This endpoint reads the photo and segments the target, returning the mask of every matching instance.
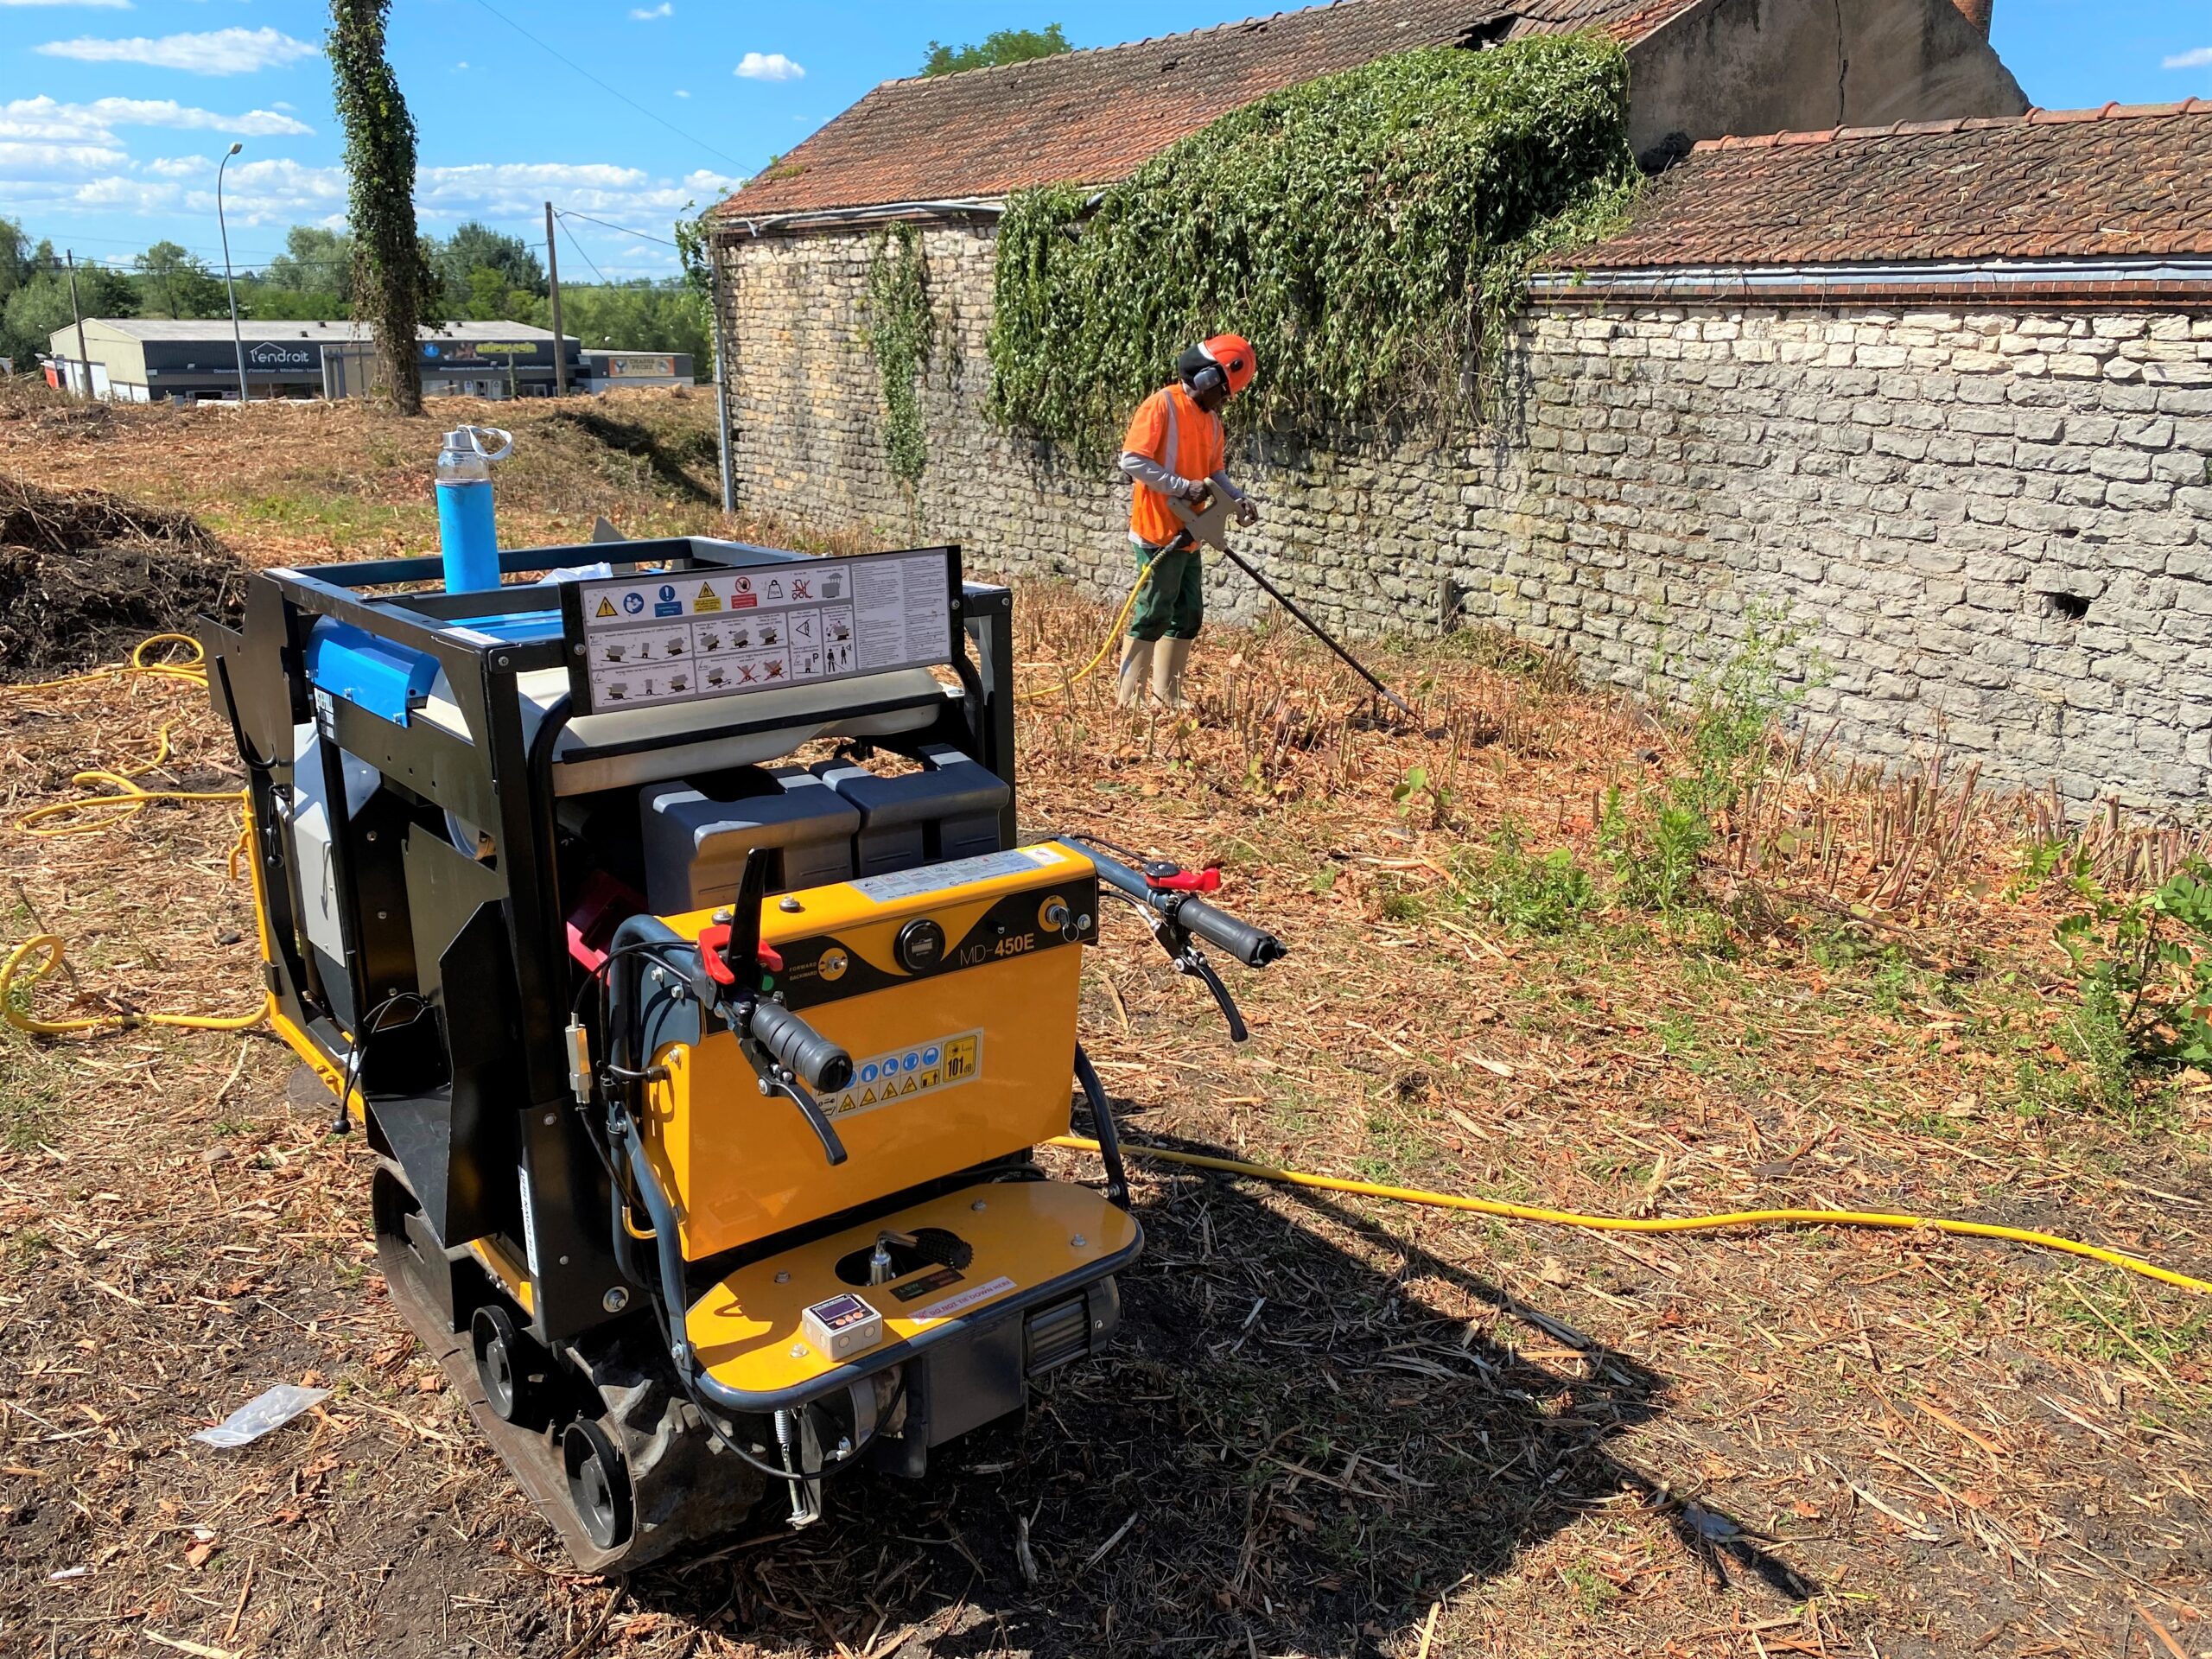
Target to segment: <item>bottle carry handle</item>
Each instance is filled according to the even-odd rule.
[[[512,451],[513,442],[512,434],[505,429],[469,424],[454,429],[453,435],[466,435],[470,447],[475,454],[487,461],[504,460]],[[487,448],[485,442],[487,437],[498,439],[499,442],[497,448]]]

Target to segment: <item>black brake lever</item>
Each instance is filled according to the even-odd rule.
[[[1173,959],[1178,973],[1199,978],[1210,991],[1225,1020],[1232,1042],[1241,1044],[1248,1039],[1249,1030],[1239,1008],[1229,989],[1204,954],[1194,946],[1189,946]]]
[[[759,1074],[763,1095],[780,1095],[796,1105],[820,1141],[830,1166],[835,1167],[847,1161],[849,1154],[829,1118],[804,1087],[755,1052],[756,1046],[748,1039],[740,1043]]]
[[[1151,911],[1144,912],[1154,937],[1179,975],[1199,978],[1211,993],[1226,1022],[1231,1041],[1241,1045],[1248,1039],[1249,1029],[1229,989],[1187,931]]]

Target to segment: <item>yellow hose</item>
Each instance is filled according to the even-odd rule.
[[[1015,694],[1014,701],[1020,702],[1060,693],[1087,677],[1111,653],[1140,595],[1152,576],[1157,560],[1147,560],[1130,588],[1097,652],[1083,668],[1059,683]]]
[[[268,997],[249,1014],[236,1015],[105,1014],[55,1020],[44,1020],[29,1012],[29,999],[36,986],[60,966],[67,942],[56,934],[37,934],[16,947],[0,965],[0,1017],[13,1027],[35,1035],[60,1035],[100,1029],[157,1026],[202,1030],[241,1031],[258,1025],[267,1016]],[[18,999],[17,978],[35,954],[43,952],[43,960],[31,967]]]
[[[200,1030],[239,1031],[258,1025],[268,1014],[268,997],[251,1014],[240,1015],[102,1014],[54,1021],[30,1014],[29,1002],[38,983],[60,968],[67,943],[59,935],[41,932],[16,947],[0,964],[0,1020],[35,1035],[62,1035],[101,1029],[160,1026]],[[42,805],[16,819],[16,827],[35,836],[59,837],[93,833],[135,815],[154,800],[245,802],[245,791],[203,791],[144,789],[134,780],[166,763],[170,754],[172,724],[162,726],[152,758],[122,772],[92,768],[75,773],[71,783],[79,785],[111,785],[116,793],[78,797]],[[208,683],[203,649],[191,636],[170,632],[153,635],[135,646],[127,663],[52,680],[0,687],[0,693],[26,693],[126,678],[135,673],[174,679],[203,688]],[[181,645],[188,654],[180,658],[150,662],[148,652],[164,645]],[[49,820],[83,811],[99,812],[91,822],[46,828]],[[246,831],[231,850],[230,868],[234,880]]]
[[[2111,1249],[2046,1233],[1981,1223],[1872,1211],[1783,1209],[1738,1211],[1705,1216],[1646,1218],[1605,1217],[1342,1179],[1124,1141],[1122,1150],[1135,1155],[1282,1184],[1467,1211],[1503,1218],[1599,1230],[1644,1233],[1707,1232],[1742,1226],[1834,1226],[1907,1230],[1924,1228],[1951,1235],[2004,1240],[2090,1259],[2200,1294],[2212,1294],[2212,1281],[2194,1278]],[[1053,1138],[1046,1144],[1095,1153],[1100,1149],[1096,1140],[1070,1135]]]

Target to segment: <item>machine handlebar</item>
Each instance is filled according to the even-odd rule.
[[[1275,936],[1214,907],[1188,892],[1160,887],[1142,872],[1103,855],[1087,844],[1077,847],[1093,863],[1101,880],[1119,892],[1156,912],[1167,921],[1227,953],[1249,968],[1262,968],[1287,954],[1287,947]]]
[[[1249,968],[1262,968],[1286,955],[1287,948],[1276,936],[1225,912],[1192,896],[1180,895],[1168,918],[1196,937],[1215,945]]]
[[[791,1072],[811,1090],[836,1093],[849,1086],[855,1072],[851,1058],[844,1048],[815,1031],[804,1020],[781,1005],[764,999],[753,1005],[747,1025],[750,1034],[776,1063]]]

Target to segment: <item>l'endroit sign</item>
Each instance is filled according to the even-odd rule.
[[[303,369],[314,365],[317,359],[317,347],[308,344],[294,346],[272,342],[262,342],[249,349],[246,353],[249,368],[270,372],[289,369]]]

